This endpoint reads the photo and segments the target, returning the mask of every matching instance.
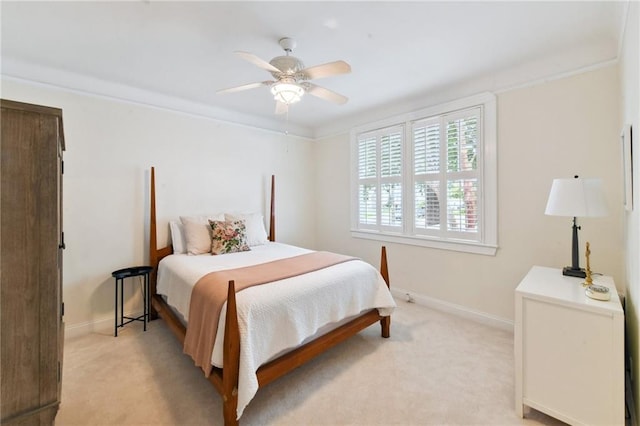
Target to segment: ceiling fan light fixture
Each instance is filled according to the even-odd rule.
[[[271,88],[271,93],[274,95],[274,99],[287,105],[291,105],[300,101],[305,92],[304,88],[297,84],[293,83],[275,83]]]
[[[336,75],[351,73],[351,66],[343,60],[339,60],[306,68],[301,60],[291,55],[292,51],[296,46],[296,40],[284,37],[278,42],[285,52],[284,56],[275,57],[268,62],[249,52],[239,51],[234,52],[241,58],[272,74],[273,80],[246,84],[216,91],[219,93],[227,93],[241,91],[261,87],[269,87],[276,103],[276,114],[281,114],[289,110],[288,106],[300,101],[304,94],[308,92],[312,96],[340,105],[347,102],[349,98],[309,82],[309,80],[324,78]]]

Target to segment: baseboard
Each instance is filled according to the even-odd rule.
[[[449,313],[487,325],[496,328],[504,330],[513,333],[514,327],[514,322],[509,320],[479,311],[473,310],[466,307],[437,299],[400,288],[392,287],[391,292],[393,296],[401,300],[410,300],[419,305]]]
[[[447,302],[410,291],[402,288],[392,287],[391,292],[394,297],[401,300],[407,300],[407,294],[411,295],[412,302],[416,304],[449,313],[507,331],[513,332],[514,321],[508,320],[482,312],[473,310],[463,306]],[[65,327],[65,339],[69,339],[81,336],[90,333],[113,333],[114,321],[114,317],[110,316],[99,320],[78,324],[70,325]],[[127,316],[136,317],[142,315],[142,312],[132,312],[124,314]]]
[[[69,325],[65,325],[65,340],[82,336],[90,333],[113,334],[114,330],[114,315],[102,319],[78,324]],[[142,316],[142,311],[138,312],[125,312],[125,316],[134,317]]]

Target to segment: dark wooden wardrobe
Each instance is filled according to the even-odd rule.
[[[53,425],[60,402],[64,332],[62,294],[62,255],[64,247],[64,236],[62,230],[62,155],[65,148],[62,123],[62,110],[0,99],[1,154],[0,215],[0,284],[0,349],[1,353],[0,374],[0,421],[2,425]]]

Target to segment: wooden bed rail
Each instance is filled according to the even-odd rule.
[[[390,336],[390,316],[380,316],[377,309],[372,309],[330,332],[260,367],[257,372],[259,387],[262,387],[371,325],[379,321],[381,325],[381,335],[386,338]],[[240,338],[236,300],[235,283],[232,279],[228,285],[223,351],[223,368],[214,368],[208,379],[223,398],[224,426],[238,426],[237,414],[240,346]],[[150,178],[150,215],[149,260],[153,270],[150,276],[150,298],[152,319],[160,317],[168,324],[169,328],[183,345],[186,334],[186,327],[157,292],[157,270],[159,262],[165,257],[173,253],[173,246],[157,248],[156,192],[155,187],[155,168],[152,166]],[[269,241],[275,241],[275,176],[271,176],[271,187]],[[388,287],[390,282],[387,262],[386,247],[382,246],[380,272]]]

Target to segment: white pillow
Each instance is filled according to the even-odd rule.
[[[186,253],[186,243],[184,235],[184,231],[182,223],[177,221],[170,221],[169,224],[170,228],[172,245],[174,254],[182,254]]]
[[[269,241],[267,235],[264,225],[263,215],[259,213],[244,213],[240,214],[225,214],[225,221],[238,220],[244,220],[246,228],[246,238],[248,246],[253,246],[265,244]]]
[[[196,216],[180,216],[183,227],[187,253],[193,255],[210,253],[211,247],[211,238],[209,220],[224,220],[224,214],[220,213],[220,214]]]
[[[180,219],[183,224],[186,221],[196,222],[204,224],[208,226],[209,225],[208,221],[211,220],[220,220],[218,221],[224,220],[224,213],[215,213],[213,214],[200,215],[192,216],[180,216]]]
[[[188,220],[182,222],[185,236],[187,253],[193,255],[208,253],[211,248],[211,243],[210,232],[207,228],[207,226],[201,223]]]

